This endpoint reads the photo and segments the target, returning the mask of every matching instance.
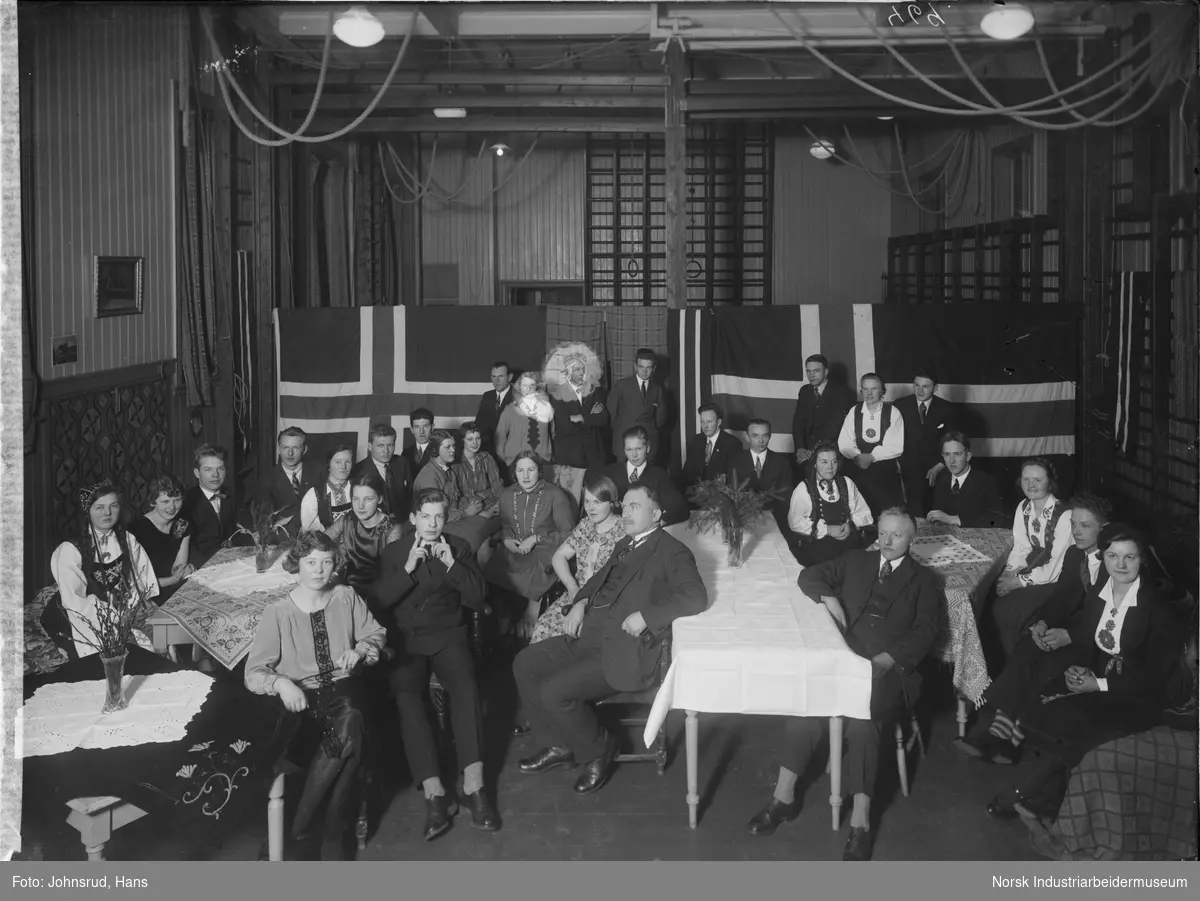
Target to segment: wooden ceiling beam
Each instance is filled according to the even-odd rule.
[[[609,133],[616,132],[649,133],[661,132],[665,129],[663,116],[611,118],[569,116],[557,117],[542,116],[538,117],[485,116],[462,119],[438,119],[432,116],[397,117],[373,115],[356,128],[352,134],[380,134],[404,132],[439,133],[452,133],[472,132],[486,134],[505,132],[584,132]],[[345,125],[345,121],[325,119],[318,116],[310,127],[309,133],[317,135],[333,131]]]
[[[650,73],[552,71],[535,71],[497,70],[483,71],[456,70],[452,71],[399,71],[391,83],[395,85],[427,84],[432,85],[460,85],[465,84],[621,87],[665,87],[665,75]],[[334,70],[327,73],[326,85],[349,85],[378,88],[386,80],[387,68],[347,72]],[[274,85],[316,86],[320,72],[313,70],[277,70],[270,76]]]
[[[607,109],[661,109],[664,104],[661,92],[654,94],[595,95],[510,93],[501,95],[481,94],[453,94],[397,92],[390,91],[377,105],[376,110],[452,108],[477,109],[527,109],[550,108]],[[319,115],[356,117],[370,100],[363,94],[323,94],[318,105]],[[313,94],[293,93],[288,100],[292,113],[306,114],[311,104]]]

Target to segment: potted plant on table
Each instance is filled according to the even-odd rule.
[[[731,567],[741,567],[745,529],[762,516],[771,502],[784,498],[784,490],[756,491],[749,488],[750,479],[739,480],[735,468],[730,482],[724,475],[700,482],[688,489],[686,497],[700,509],[690,518],[689,527],[705,534],[719,528],[728,549],[728,562]]]
[[[268,501],[259,501],[251,504],[252,530],[240,525],[225,543],[226,547],[231,546],[232,541],[238,534],[247,534],[254,542],[256,571],[261,574],[269,569],[274,559],[271,548],[281,544],[289,537],[285,526],[293,519],[295,514],[280,516],[284,509],[272,510]]]
[[[94,621],[77,612],[66,608],[75,638],[78,643],[94,650],[101,659],[105,673],[106,695],[102,713],[107,715],[124,709],[129,705],[124,693],[123,678],[129,643],[136,643],[132,632],[144,622],[149,612],[147,596],[140,585],[121,580],[98,594],[94,610]]]

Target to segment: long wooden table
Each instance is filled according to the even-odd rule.
[[[742,567],[728,567],[727,550],[719,535],[702,535],[681,523],[666,530],[692,549],[709,594],[710,608],[701,614],[676,620],[673,626],[672,662],[654,703],[644,735],[649,748],[670,709],[685,709],[689,826],[696,828],[698,817],[698,716],[700,712],[830,717],[832,816],[835,830],[839,826],[841,799],[841,716],[869,719],[871,688],[871,662],[850,651],[828,609],[805,596],[796,585],[801,569],[773,519],[765,517],[746,533]]]

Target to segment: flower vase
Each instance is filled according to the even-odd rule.
[[[269,545],[262,544],[256,546],[255,560],[256,572],[261,574],[268,571],[272,562],[271,554]]]
[[[725,537],[728,549],[728,565],[732,568],[737,568],[741,567],[743,562],[742,555],[744,534],[742,526],[731,526],[726,532]]]
[[[102,714],[114,713],[124,709],[128,706],[128,701],[125,697],[123,679],[127,653],[123,653],[116,657],[101,657],[105,675],[106,687],[106,694]]]

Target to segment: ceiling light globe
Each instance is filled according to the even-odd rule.
[[[385,31],[380,21],[363,6],[353,6],[336,19],[333,27],[334,35],[350,46],[364,48],[372,46],[380,42],[385,37]]]
[[[1010,3],[1001,7],[993,9],[984,16],[980,23],[980,27],[984,34],[996,40],[1012,40],[1027,34],[1034,26],[1034,16],[1028,8],[1020,4]]]

